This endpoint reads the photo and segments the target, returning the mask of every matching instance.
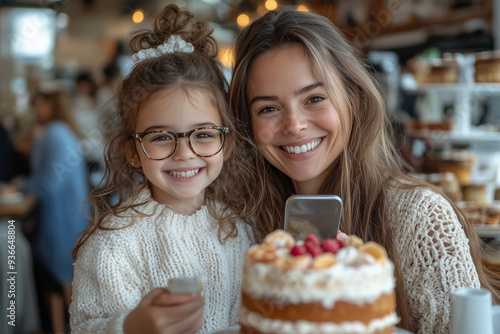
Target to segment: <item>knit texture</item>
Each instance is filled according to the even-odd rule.
[[[390,212],[389,223],[395,239],[396,250],[402,259],[400,264],[411,315],[416,325],[416,334],[441,333],[449,333],[451,310],[451,292],[459,288],[468,286],[478,288],[480,284],[477,272],[470,253],[469,241],[450,203],[443,197],[430,189],[421,188],[404,190],[391,188],[387,193],[388,212]]]
[[[206,205],[190,216],[178,214],[151,199],[149,191],[141,193],[139,200],[150,199],[147,204],[140,206],[138,210],[152,216],[140,217],[130,209],[125,215],[134,215],[134,219],[113,217],[113,221],[108,221],[108,226],[125,228],[111,231],[97,230],[80,249],[75,265],[75,274],[73,284],[73,299],[70,308],[72,333],[123,333],[124,318],[135,308],[144,296],[156,287],[166,287],[170,278],[197,276],[201,279],[203,286],[202,294],[205,300],[204,315],[204,323],[200,333],[209,333],[238,324],[237,312],[240,300],[240,291],[244,254],[253,242],[253,236],[249,227],[241,221],[237,222],[238,236],[227,240],[223,245],[217,239],[218,224],[209,214]]]

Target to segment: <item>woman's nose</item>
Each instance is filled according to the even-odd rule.
[[[306,129],[308,125],[307,120],[304,114],[300,109],[296,108],[289,108],[284,112],[283,123],[285,132],[291,134],[296,135],[300,133],[301,131]]]

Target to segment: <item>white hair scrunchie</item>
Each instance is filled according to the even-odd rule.
[[[168,40],[164,43],[154,48],[150,48],[141,50],[133,55],[132,56],[132,61],[137,62],[150,58],[158,57],[165,54],[176,52],[183,52],[190,53],[194,51],[194,47],[191,43],[184,40],[178,35],[171,35]]]

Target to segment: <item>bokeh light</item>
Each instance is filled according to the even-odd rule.
[[[134,23],[141,23],[144,19],[144,13],[140,10],[136,10],[133,14],[132,19]]]
[[[240,14],[237,18],[237,23],[240,27],[244,27],[248,25],[250,23],[250,19],[248,15],[246,14]]]
[[[273,10],[275,10],[278,6],[278,5],[277,1],[273,0],[266,0],[265,5],[266,9],[270,11]]]
[[[309,8],[306,5],[302,4],[297,7],[297,11],[309,12]]]

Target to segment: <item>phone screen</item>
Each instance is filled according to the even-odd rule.
[[[331,238],[335,238],[339,229],[340,221],[342,213],[342,201],[340,197],[336,195],[294,195],[287,199],[285,210],[285,216],[284,229],[289,232],[297,239],[302,239],[310,233],[313,233],[322,239]]]

